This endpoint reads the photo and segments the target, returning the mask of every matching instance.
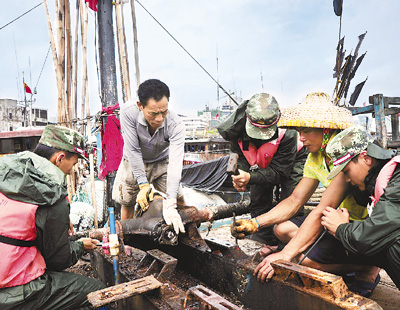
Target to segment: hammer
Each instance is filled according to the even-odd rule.
[[[240,174],[238,172],[237,166],[238,164],[239,155],[235,153],[230,153],[227,165],[226,172],[229,176],[236,175]]]
[[[239,156],[235,153],[230,153],[227,165],[226,172],[229,176],[235,175],[239,175],[238,170],[237,168]],[[236,220],[236,216],[234,211],[233,216],[233,224],[235,224]],[[238,240],[236,236],[235,241],[237,246],[238,244]]]

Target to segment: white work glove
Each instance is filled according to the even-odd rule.
[[[177,203],[176,199],[167,199],[163,200],[163,217],[167,225],[172,225],[177,235],[180,232],[184,233],[185,231],[184,224],[183,226],[182,220],[177,210]]]

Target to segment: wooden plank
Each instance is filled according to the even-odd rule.
[[[388,143],[387,147],[390,148],[400,148],[400,141],[388,141]]]
[[[379,94],[374,96],[374,102],[375,118],[377,133],[377,137],[383,148],[387,148],[387,133],[385,121],[384,106],[383,95]]]
[[[399,131],[399,117],[397,113],[396,114],[392,114],[391,117],[392,136],[392,140],[396,140],[398,139]]]
[[[369,106],[363,107],[348,107],[348,108],[352,113],[352,115],[354,115],[370,113],[374,112],[374,106],[370,105]]]
[[[390,104],[396,105],[400,105],[400,97],[383,97],[383,98],[385,105],[385,106]]]
[[[385,115],[391,115],[400,113],[400,108],[394,107],[390,108],[385,108]]]

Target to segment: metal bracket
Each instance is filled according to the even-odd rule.
[[[241,308],[228,301],[224,298],[212,291],[202,285],[200,285],[190,288],[186,294],[186,296],[183,307],[185,309],[195,309],[204,310],[208,309],[223,310],[241,310]]]
[[[237,245],[229,241],[211,237],[206,237],[205,240],[214,253],[220,253],[220,255],[228,258],[230,257],[236,259],[236,260],[248,258],[248,256],[243,252],[240,249]]]
[[[167,279],[172,274],[176,267],[178,260],[175,258],[157,249],[153,249],[146,252],[146,254],[141,260],[138,265],[138,268],[142,268],[146,266],[149,266],[143,275],[146,276],[153,274],[157,274],[156,277],[159,280]]]
[[[88,294],[87,297],[89,301],[93,306],[97,308],[104,305],[120,300],[128,298],[135,295],[138,295],[160,288],[163,284],[157,280],[152,276],[147,277],[141,278],[133,281],[120,284],[116,285],[97,291]]]
[[[320,288],[331,293],[335,299],[343,299],[350,294],[346,285],[341,277],[336,275],[324,272],[318,270],[282,260],[279,260],[271,263],[275,271],[276,277],[273,279],[280,281],[293,280],[302,286],[307,289],[313,288],[313,290]]]

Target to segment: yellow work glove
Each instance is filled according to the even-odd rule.
[[[140,206],[143,212],[144,212],[148,209],[149,205],[149,202],[153,201],[154,197],[154,194],[148,182],[145,183],[139,184],[140,191],[139,192],[136,199],[136,203]]]
[[[259,230],[259,225],[256,219],[254,218],[253,218],[249,220],[247,219],[237,220],[237,221],[231,224],[231,232],[232,236],[236,238],[241,239],[245,238],[246,235],[254,234],[255,233]]]

